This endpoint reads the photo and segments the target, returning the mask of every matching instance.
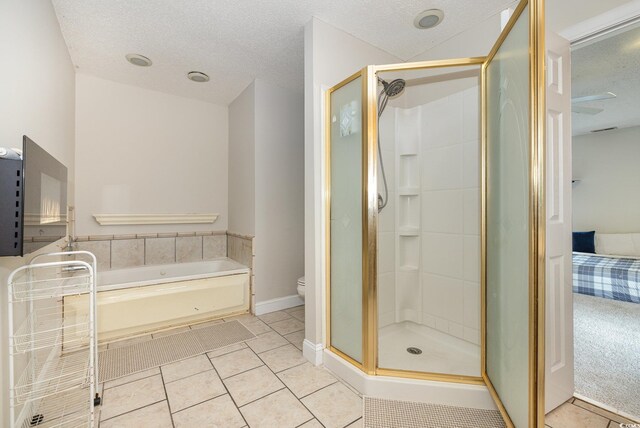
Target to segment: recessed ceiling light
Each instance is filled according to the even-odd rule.
[[[147,67],[152,65],[152,61],[148,58],[142,55],[138,54],[127,54],[126,57],[127,61],[134,65],[143,67]]]
[[[200,83],[208,82],[210,79],[208,75],[204,73],[196,71],[192,71],[187,74],[188,79],[189,79],[195,82]]]
[[[414,26],[419,29],[429,29],[434,27],[440,24],[444,18],[444,12],[439,9],[430,9],[424,11],[417,15],[414,21]]]

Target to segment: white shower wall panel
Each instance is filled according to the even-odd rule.
[[[412,103],[412,109],[388,106],[380,121],[380,143],[389,189],[389,204],[379,215],[378,292],[379,328],[393,323],[407,321],[423,324],[456,337],[479,345],[480,317],[480,173],[479,109],[478,86],[465,84],[467,88],[423,104]],[[378,187],[382,193],[382,174],[378,169]]]
[[[422,155],[422,216],[421,220],[422,244],[421,276],[422,314],[423,324],[472,343],[479,344],[480,316],[480,242],[479,233],[480,211],[480,172],[479,110],[478,87],[474,86],[422,105],[420,123],[420,148]]]
[[[378,304],[379,326],[385,326],[395,322],[396,303],[395,296],[396,281],[395,266],[395,256],[396,252],[395,237],[396,200],[395,196],[396,182],[395,148],[396,144],[396,108],[389,105],[380,120],[379,126],[381,154],[385,169],[389,193],[387,206],[380,213],[378,219],[379,240],[378,247]],[[379,193],[383,194],[383,185],[382,172],[378,169],[378,187]]]
[[[428,326],[450,335],[478,344],[480,325],[480,241],[480,173],[479,112],[478,85],[423,104],[412,103],[412,108],[388,107],[380,122],[381,147],[390,190],[389,206],[379,215],[379,326],[383,327],[394,322],[410,321]],[[379,185],[382,190],[382,178],[379,170]],[[395,245],[390,243],[390,236],[395,236]],[[390,261],[395,260],[392,271]]]

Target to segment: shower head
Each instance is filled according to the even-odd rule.
[[[404,90],[406,83],[404,79],[397,79],[390,81],[392,82],[387,82],[379,77],[379,81],[383,86],[383,90],[387,96],[392,97],[400,94]]]

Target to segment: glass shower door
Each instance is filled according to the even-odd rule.
[[[539,346],[541,334],[538,330],[538,293],[542,279],[538,279],[539,263],[539,225],[545,220],[540,218],[543,158],[540,154],[540,129],[543,118],[538,114],[539,101],[537,93],[538,83],[542,78],[541,63],[537,56],[540,49],[538,19],[541,3],[536,0],[525,1],[520,4],[483,67],[484,89],[484,140],[483,155],[484,189],[483,230],[484,256],[483,271],[484,291],[483,301],[484,340],[483,377],[509,426],[524,427],[541,426],[542,418],[538,415],[542,393]]]
[[[362,78],[358,73],[330,90],[328,95],[327,164],[328,194],[329,238],[329,286],[328,293],[330,308],[328,335],[328,342],[332,350],[340,352],[358,365],[362,365],[363,357],[362,311],[363,265],[362,238],[363,234],[363,152],[364,135],[363,128],[363,103]]]

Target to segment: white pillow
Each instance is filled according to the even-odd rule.
[[[607,234],[595,233],[595,250],[597,254],[604,254],[628,256],[640,257],[640,233],[629,233]]]

